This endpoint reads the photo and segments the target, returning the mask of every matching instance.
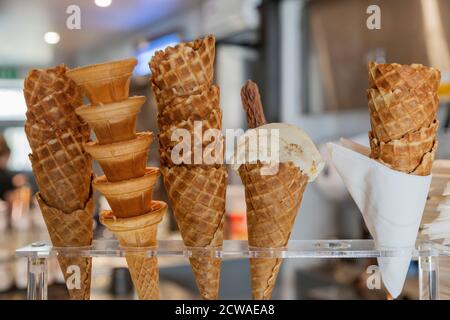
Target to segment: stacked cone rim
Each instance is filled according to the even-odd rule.
[[[85,144],[84,148],[93,158],[97,160],[101,160],[118,157],[135,153],[143,152],[149,149],[151,143],[154,137],[152,132],[141,132],[136,134],[136,138],[135,139],[107,144],[101,144],[97,141],[93,141]]]
[[[147,213],[133,217],[121,218],[116,217],[112,211],[104,211],[100,213],[100,222],[109,228],[108,229],[114,232],[131,231],[135,229],[139,229],[159,223],[163,218],[164,215],[167,210],[167,203],[160,201],[152,200],[152,209]]]
[[[95,64],[68,70],[67,75],[75,81],[78,85],[82,85],[88,83],[104,81],[125,76],[131,76],[134,68],[138,61],[134,58],[129,58],[131,59],[119,60],[99,64]]]
[[[99,191],[106,196],[117,196],[141,191],[145,191],[153,188],[160,173],[158,168],[151,167],[147,167],[144,175],[140,177],[132,179],[125,180],[114,182],[109,182],[106,176],[96,177],[93,182],[93,187]]]
[[[76,113],[86,121],[91,122],[107,120],[113,119],[116,117],[123,117],[136,116],[140,112],[141,108],[144,103],[146,99],[144,96],[135,96],[119,102],[114,102],[106,104],[100,105],[84,105],[76,109]]]

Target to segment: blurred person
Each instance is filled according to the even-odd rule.
[[[0,199],[7,201],[9,195],[15,188],[13,181],[14,177],[13,173],[7,169],[7,165],[10,157],[10,149],[4,137],[5,136],[0,135]]]

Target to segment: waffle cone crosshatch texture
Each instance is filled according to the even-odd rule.
[[[430,174],[433,160],[437,146],[436,134],[439,123],[436,118],[439,103],[438,90],[441,76],[438,70],[421,65],[379,64],[371,62],[369,66],[369,83],[371,87],[367,92],[369,107],[370,119],[372,130],[369,134],[370,144],[372,150],[371,157],[385,164],[393,169],[407,173],[426,176]]]
[[[260,316],[287,318],[304,307],[297,307],[291,312],[282,300],[450,300],[450,159],[450,0],[367,1],[185,0],[162,1],[150,0],[28,1],[2,0],[0,4],[0,86],[0,300],[140,300],[152,317],[162,311],[162,319]],[[80,309],[83,313],[94,302],[84,301]]]
[[[152,75],[150,80],[158,107],[159,146],[163,179],[181,235],[186,246],[195,247],[221,247],[223,239],[223,230],[227,176],[226,168],[222,161],[216,165],[195,165],[183,163],[177,165],[173,163],[172,142],[172,127],[186,129],[192,137],[195,133],[195,120],[201,119],[202,132],[211,129],[222,130],[218,87],[212,85],[215,55],[215,36],[207,37],[165,49],[156,53],[149,63]],[[214,257],[192,257],[190,261],[202,299],[218,299],[221,261]],[[202,118],[198,113],[208,114]],[[212,121],[204,121],[211,116]]]
[[[67,75],[68,68],[62,65],[50,69],[34,69],[29,72],[24,85],[24,93],[28,107],[25,128],[32,152],[29,156],[39,192],[36,196],[53,245],[62,247],[79,246],[89,246],[93,238],[93,209],[91,183],[92,177],[91,158],[83,149],[83,145],[89,137],[89,132],[84,122],[76,116],[75,109],[81,106],[82,98],[77,86]],[[89,299],[90,295],[91,275],[91,258],[77,258],[73,259],[60,256],[59,262],[63,275],[67,279],[69,266],[76,265],[80,268],[80,285],[76,288],[69,290],[69,294],[72,299]]]

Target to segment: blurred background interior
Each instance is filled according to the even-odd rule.
[[[25,297],[26,279],[26,261],[14,259],[14,249],[37,240],[48,240],[46,229],[33,196],[36,190],[28,157],[30,150],[23,128],[26,107],[22,92],[24,78],[30,68],[47,67],[62,63],[72,67],[135,56],[139,62],[132,81],[131,95],[147,95],[147,103],[139,117],[138,129],[156,131],[156,108],[148,81],[149,73],[148,62],[156,50],[208,34],[214,34],[217,38],[216,61],[216,83],[220,86],[224,128],[247,128],[240,100],[240,89],[247,78],[259,83],[268,122],[286,122],[305,128],[327,158],[323,144],[343,136],[368,144],[369,119],[365,94],[367,86],[367,64],[370,60],[405,63],[420,63],[439,68],[443,75],[440,114],[440,145],[438,158],[446,158],[450,155],[449,112],[446,94],[450,94],[450,48],[450,0],[442,0],[178,0],[0,0],[0,198],[0,299],[21,299]],[[336,260],[290,259],[283,264],[274,298],[287,299],[386,299],[385,290],[368,290],[365,285],[366,267],[375,262],[368,260]],[[369,237],[360,214],[333,168],[327,166],[322,175],[307,188],[291,239],[355,239]],[[95,258],[92,299],[133,298],[133,291],[124,259]],[[160,258],[162,299],[191,299],[199,297],[188,261],[180,258]],[[239,178],[231,172],[227,194],[226,239],[246,239],[245,202],[243,188]],[[222,269],[221,298],[248,299],[250,295],[248,262],[244,260],[225,260]],[[68,296],[57,264],[54,260],[51,265],[49,299],[63,299]],[[381,30],[369,30],[366,25],[367,7],[375,3],[381,7]],[[418,298],[416,264],[412,263],[402,298]],[[159,239],[179,239],[175,221],[171,216],[166,218],[159,231]],[[66,27],[69,5],[77,5],[81,10],[81,28],[72,30]],[[151,164],[157,166],[159,161],[155,143],[149,156]],[[96,238],[112,238],[110,234],[97,225]],[[160,182],[154,198],[168,200]],[[97,212],[106,206],[106,202],[97,195]],[[102,174],[97,165],[96,172]]]

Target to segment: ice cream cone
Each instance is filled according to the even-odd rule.
[[[131,78],[133,70],[137,63],[137,59],[131,58],[130,59],[114,61],[105,63],[86,66],[73,69],[67,72],[67,76],[74,80],[87,96],[92,105],[104,104],[122,101],[127,99],[129,95],[130,78]]]
[[[431,174],[433,163],[438,145],[438,143],[436,140],[432,148],[429,152],[424,155],[422,160],[418,167],[412,172],[412,174],[422,176],[427,176]]]
[[[431,151],[434,145],[436,136],[436,132],[438,125],[438,121],[434,121],[430,126],[421,128],[420,130],[407,134],[401,139],[393,140],[387,143],[378,141],[373,135],[372,132],[369,132],[369,137],[371,148],[371,158],[379,160],[393,169],[407,173],[413,172],[421,163],[424,155]]]
[[[136,138],[135,128],[137,116],[140,111],[142,106],[147,98],[140,96],[136,96],[120,102],[112,103],[99,106],[92,106],[88,105],[80,107],[76,111],[77,114],[85,120],[94,131],[99,142],[99,144],[108,144],[130,140]]]
[[[299,209],[305,188],[308,182],[308,176],[303,174],[298,168],[291,163],[280,163],[278,173],[274,175],[261,175],[262,163],[240,165],[239,173],[245,188],[247,211],[248,241],[250,247],[271,248],[281,248],[287,245],[295,219]],[[282,259],[274,258],[256,258],[250,260],[250,268],[252,280],[252,293],[253,299],[262,300],[270,299],[278,274]]]
[[[79,106],[82,102],[82,97],[77,87],[76,83],[67,77],[68,68],[64,65],[60,65],[49,69],[32,69],[27,75],[24,84],[24,96],[28,107],[34,106],[39,102],[43,101],[48,96],[54,93],[64,92],[73,97],[73,101],[79,101]]]
[[[171,167],[175,165],[192,165],[190,164],[199,165],[214,165],[223,163],[224,147],[224,139],[221,135],[217,140],[213,139],[213,140],[208,139],[202,142],[202,149],[198,148],[194,145],[188,145],[184,148],[178,148],[178,146],[161,147],[159,148],[160,162],[162,166]],[[191,135],[191,141],[195,138]]]
[[[109,211],[101,212],[99,221],[115,234],[121,246],[128,250],[126,254],[126,259],[139,299],[144,300],[153,299],[159,299],[159,282],[158,263],[156,257],[147,257],[144,251],[134,250],[132,249],[140,249],[144,250],[157,245],[157,226],[167,211],[167,204],[159,201],[152,201],[149,212],[145,214],[129,218],[117,218],[113,212]]]
[[[89,138],[89,129],[74,112],[82,103],[82,96],[75,82],[67,77],[67,68],[61,65],[54,68],[46,69],[34,69],[29,72],[24,83],[24,94],[27,105],[25,131],[32,150],[30,157],[33,171],[39,190],[37,198],[53,244],[58,247],[77,247],[90,245],[92,240],[92,214],[93,206],[91,184],[92,178],[91,157],[83,151],[82,146]],[[60,252],[58,259],[65,278],[72,299],[89,299],[90,292],[91,266],[91,259],[67,256]]]
[[[427,127],[435,120],[439,99],[436,93],[431,93],[427,95],[418,96],[411,93],[404,95],[400,90],[399,94],[396,88],[392,93],[380,94],[376,89],[368,89],[367,93],[371,125],[374,136],[383,142],[388,142],[391,140],[402,138],[405,134],[413,132],[418,130],[422,127]]]
[[[27,121],[24,126],[26,135],[32,150],[36,149],[47,143],[48,141],[53,139],[56,135],[61,135],[65,132],[52,127],[39,125],[38,123],[34,123]],[[89,131],[87,125],[83,125],[79,128],[74,130],[65,130],[71,132],[76,142],[81,145],[88,140],[89,135]]]
[[[258,87],[254,82],[248,80],[241,90],[242,103],[247,116],[247,122],[251,130],[247,131],[238,141],[238,149],[232,158],[232,168],[238,172],[244,185],[247,210],[248,247],[259,248],[282,248],[287,246],[290,236],[302,199],[305,188],[309,181],[313,181],[324,167],[324,163],[315,145],[305,131],[294,126],[283,123],[276,123],[266,124],[264,113]],[[255,257],[250,260],[250,268],[253,299],[262,300],[270,299],[277,279],[282,260],[278,258]],[[274,150],[272,143],[266,148],[260,148],[258,141],[264,136],[279,142]],[[266,159],[268,152],[277,154],[277,158]],[[256,141],[251,139],[246,139],[250,134],[258,138]]]
[[[88,142],[84,147],[87,153],[89,153],[94,159],[98,161],[106,177],[109,182],[114,182],[141,177],[145,174],[149,147],[153,139],[153,134],[150,132],[143,132],[137,134],[135,139],[131,140],[109,144],[100,144],[97,142]]]
[[[180,103],[184,101],[192,95],[199,95],[207,91],[212,85],[212,81],[200,85],[196,85],[190,88],[189,92],[180,92],[173,88],[169,89],[160,89],[156,84],[155,85],[151,79],[150,81],[158,109],[158,112],[161,112],[166,106],[175,105]]]
[[[222,115],[220,108],[212,111],[204,118],[194,118],[194,117],[181,121],[177,123],[165,125],[159,124],[160,131],[159,136],[159,143],[161,148],[167,148],[172,147],[176,145],[181,141],[174,139],[173,134],[178,130],[182,129],[186,130],[190,133],[191,139],[191,143],[193,146],[194,141],[198,141],[202,142],[203,146],[209,145],[210,141],[206,139],[203,139],[204,134],[210,129],[221,131]],[[196,123],[199,129],[195,130]]]
[[[83,151],[81,146],[74,136],[71,131],[66,131],[38,147],[33,150],[33,154],[29,156],[32,164],[32,168],[39,188],[41,197],[50,206],[68,213],[84,208],[87,200],[91,191],[90,183],[92,174],[90,156]]]
[[[423,127],[427,127],[435,120],[439,99],[437,93],[440,81],[440,72],[435,69],[416,64],[411,65],[389,64],[379,64],[372,62],[369,65],[369,83],[370,87],[367,91],[367,95],[369,103],[369,110],[373,136],[381,142],[387,142],[397,139],[401,139],[404,135],[418,130]]]
[[[62,91],[58,92],[52,93],[34,105],[28,107],[26,114],[27,121],[38,124],[45,127],[49,127],[58,128],[62,130],[66,129],[70,129],[74,130],[80,127],[81,122],[74,110],[79,107],[82,101],[80,96],[73,96],[66,92]],[[85,131],[89,133],[87,126],[84,126]]]
[[[199,86],[212,82],[215,53],[215,40],[214,36],[207,36],[207,37],[190,42],[180,44],[174,47],[169,47],[162,51],[158,51],[151,60],[149,64],[152,72],[152,82],[161,90],[171,90],[174,96],[186,94],[192,94],[193,90]]]
[[[93,199],[90,197],[84,208],[68,213],[48,205],[38,192],[36,196],[48,230],[52,243],[56,247],[82,247],[91,245],[93,236],[93,221],[92,217],[93,209]],[[59,253],[58,260],[69,290],[70,298],[74,300],[89,300],[90,294],[92,258],[76,257]],[[73,266],[80,268],[79,279],[77,279],[77,274],[73,272]]]
[[[54,137],[56,131],[67,130],[71,130],[77,139],[86,140],[89,138],[89,128],[75,114],[74,110],[80,106],[82,102],[82,97],[75,83],[66,76],[67,69],[63,64],[54,68],[48,69],[34,69],[29,72],[24,83],[24,93],[27,104],[26,120],[25,128],[30,145],[33,149],[38,147]]]
[[[376,89],[382,94],[391,92],[397,89],[406,92],[413,90],[428,93],[432,93],[437,92],[440,84],[440,73],[438,70],[418,64],[407,65],[403,65],[395,63],[385,64],[379,64],[375,62],[370,62],[368,67],[369,83],[369,87]]]
[[[175,125],[189,119],[204,119],[208,117],[210,113],[216,110],[220,111],[220,91],[218,86],[214,85],[198,94],[194,94],[182,99],[180,98],[173,100],[171,104],[165,106],[158,112],[158,122],[160,126]]]
[[[95,179],[93,183],[93,187],[102,193],[106,198],[115,216],[119,218],[128,218],[138,216],[146,213],[151,210],[153,188],[160,173],[158,168],[151,168],[147,168],[144,176],[132,179],[115,182],[109,182],[105,176],[102,176]]]
[[[227,175],[226,167],[222,165],[217,168],[213,166],[176,166],[169,168],[165,167],[161,168],[165,186],[172,204],[176,220],[185,245],[189,247],[202,248],[213,248],[222,246],[223,236],[223,225],[225,206],[225,198]],[[213,257],[192,257],[190,261],[202,299],[217,299],[220,279],[220,259]]]

